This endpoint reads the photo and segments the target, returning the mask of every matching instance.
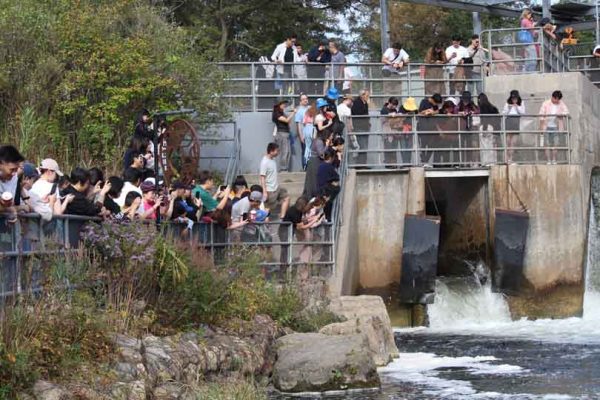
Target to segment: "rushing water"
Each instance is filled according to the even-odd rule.
[[[591,207],[583,318],[552,319],[511,321],[508,306],[502,294],[492,292],[489,277],[480,266],[475,266],[473,279],[457,278],[437,280],[435,302],[427,308],[431,327],[425,328],[401,329],[396,330],[396,340],[400,353],[399,359],[379,370],[383,389],[378,393],[333,397],[337,399],[385,400],[474,399],[527,400],[600,399],[600,234],[594,208]]]

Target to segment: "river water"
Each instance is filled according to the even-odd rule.
[[[492,292],[488,279],[484,285],[476,274],[471,278],[440,278],[436,284],[435,304],[427,306],[430,326],[426,328],[397,329],[395,335],[401,357],[379,371],[382,383],[381,392],[355,395],[336,396],[332,399],[375,400],[484,399],[517,400],[543,399],[548,400],[579,399],[600,399],[600,230],[592,207],[590,214],[590,227],[583,318],[511,321],[508,306],[502,294]]]

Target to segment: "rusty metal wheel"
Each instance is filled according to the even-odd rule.
[[[181,119],[177,119],[169,123],[166,130],[160,138],[159,148],[160,154],[159,158],[166,185],[171,185],[175,180],[186,184],[190,184],[194,180],[198,170],[200,155],[200,141],[197,133],[194,127],[187,121]]]

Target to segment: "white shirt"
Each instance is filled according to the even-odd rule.
[[[449,69],[450,73],[454,73],[455,67],[460,61],[465,58],[469,58],[469,53],[467,48],[460,46],[456,49],[454,46],[450,46],[446,49],[445,53],[450,65]],[[456,57],[451,59],[453,53],[456,53]]]
[[[549,114],[546,118],[547,123],[546,128],[551,128],[558,129],[557,116],[556,116],[559,112],[559,104],[554,104],[553,102],[550,106],[550,110]]]
[[[241,221],[243,214],[250,212],[250,205],[249,196],[247,196],[242,199],[236,202],[232,207],[232,211],[231,216],[232,222],[236,223]]]
[[[9,192],[13,195],[13,200],[16,196],[16,194],[18,183],[18,178],[17,174],[15,174],[7,181],[0,180],[0,195],[5,192]]]
[[[260,175],[265,177],[266,190],[269,192],[275,192],[278,188],[277,165],[274,159],[272,159],[265,155],[261,161],[260,168]]]
[[[342,103],[337,106],[337,113],[340,118],[340,120],[345,121],[347,118],[351,116],[351,109],[344,103]]]
[[[278,62],[285,63],[285,54],[288,47],[284,41],[276,47],[270,59],[274,62]],[[293,62],[295,63],[299,61],[299,57],[296,50],[295,46],[292,46],[293,54]],[[284,72],[282,65],[277,65],[277,72],[281,74]]]
[[[522,101],[520,106],[516,105],[512,106],[507,103],[504,104],[503,113],[505,115],[521,115],[525,114],[525,103],[526,102]]]
[[[30,203],[35,213],[39,213],[43,218],[49,214],[51,217],[46,219],[48,220],[51,218],[53,211],[51,208],[49,203],[41,200],[51,194],[53,183],[50,182],[44,179],[38,179],[33,185],[29,192],[30,199]],[[55,190],[57,201],[61,201],[59,199],[58,184]]]
[[[294,65],[294,73],[298,79],[307,79],[307,73],[306,66],[304,65]],[[299,55],[297,61],[295,58],[295,62],[302,63],[307,63],[308,61],[307,54],[301,54],[303,55]]]
[[[113,200],[120,206],[119,207],[123,208],[125,204],[125,199],[128,193],[132,191],[134,191],[140,194],[141,197],[142,193],[142,192],[140,188],[135,186],[130,182],[126,181],[121,192],[119,197]]]
[[[401,61],[406,62],[410,61],[409,60],[409,56],[407,52],[403,49],[400,49],[399,53],[400,54],[396,55],[393,48],[389,48],[384,52],[383,57],[386,57],[389,62],[396,63]]]

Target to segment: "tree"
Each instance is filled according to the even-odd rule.
[[[143,0],[22,0],[18,2],[0,0],[3,11],[0,15],[0,55],[5,62],[0,65],[0,96],[3,142],[16,142],[31,161],[50,155],[68,165],[80,163],[114,167],[133,128],[133,118],[141,108],[160,109],[177,107],[180,101],[195,107],[204,115],[222,110],[214,95],[220,92],[220,72],[197,49],[197,42],[186,31],[169,22],[166,15]]]
[[[326,33],[335,35],[340,33],[337,20],[338,15],[349,11],[364,0],[357,2],[338,0],[280,0],[275,2],[268,0],[164,0],[164,4],[171,12],[175,21],[181,25],[189,28],[207,48],[216,43],[218,61],[245,61],[256,60],[263,55],[270,55],[277,44],[282,42],[288,34],[296,33],[300,42],[307,48],[316,41],[324,38]]]
[[[390,1],[388,12],[391,42],[400,41],[411,56],[412,61],[422,61],[427,49],[436,43],[449,45],[453,36],[457,34],[463,39],[463,43],[467,43],[473,32],[472,19],[472,14],[466,11],[445,9],[440,7],[414,4],[398,1]],[[367,17],[353,19],[357,26],[358,38],[355,44],[355,50],[366,60],[379,61],[381,57],[380,32],[380,12],[371,12]],[[498,28],[509,26],[516,26],[514,19],[482,15],[482,22],[483,26]],[[377,9],[379,1],[371,0],[371,9]]]

